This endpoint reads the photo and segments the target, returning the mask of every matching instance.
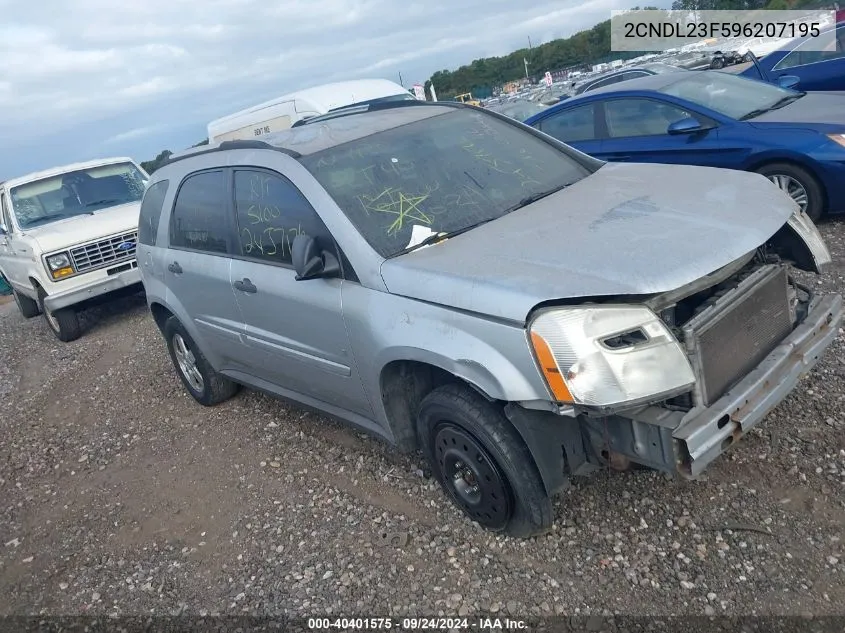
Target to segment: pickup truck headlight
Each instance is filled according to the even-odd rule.
[[[643,306],[611,305],[595,305],[546,310],[539,314],[529,325],[528,338],[553,398],[558,402],[598,407],[610,407],[622,404],[633,404],[683,392],[694,384],[695,376],[683,349],[665,324],[649,309]]]
[[[68,252],[63,252],[46,257],[45,261],[52,278],[55,279],[60,279],[65,277],[74,273],[74,272]]]

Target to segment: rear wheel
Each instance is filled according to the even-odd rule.
[[[45,305],[44,301],[47,295],[42,289],[39,294],[39,299],[40,309],[44,316],[46,322],[51,330],[58,339],[63,342],[70,342],[79,338],[82,334],[82,330],[77,311],[73,307],[59,309],[54,311],[49,310]]]
[[[206,406],[212,406],[228,399],[235,395],[239,389],[239,385],[223,376],[214,370],[183,326],[176,317],[170,317],[165,324],[164,334],[169,352],[173,363],[185,387],[196,401]]]
[[[427,458],[439,482],[455,504],[468,516],[486,529],[519,537],[527,537],[547,532],[551,529],[553,518],[551,500],[545,490],[533,457],[524,442],[498,406],[488,401],[472,390],[461,385],[447,385],[435,389],[422,400],[418,415],[418,433]]]
[[[13,289],[12,292],[17,306],[23,317],[29,319],[38,316],[40,313],[40,308],[37,301],[19,293],[17,290]]]
[[[765,176],[794,200],[801,210],[807,214],[814,222],[822,217],[824,204],[822,189],[815,177],[806,170],[790,163],[772,163],[755,170]]]

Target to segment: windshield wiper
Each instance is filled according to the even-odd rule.
[[[434,233],[426,237],[418,243],[404,248],[389,257],[395,257],[443,240],[459,235],[498,218],[488,218],[456,230],[451,231]]]
[[[773,110],[779,109],[805,96],[806,92],[801,92],[795,95],[789,95],[782,98],[770,106],[754,110],[746,114],[738,119],[743,121],[754,118]]]
[[[549,190],[532,194],[521,199],[519,202],[505,210],[502,215],[506,215],[521,208],[525,207],[553,194],[569,186],[570,182],[565,184],[559,185]]]
[[[119,199],[100,199],[102,200],[97,200],[89,202],[84,205],[86,208],[89,207],[105,204],[113,204],[123,202]]]

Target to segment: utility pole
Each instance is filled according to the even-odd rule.
[[[404,88],[404,85],[401,73],[401,71],[397,74],[399,74],[399,81],[400,85]]]
[[[527,58],[524,58],[525,73],[526,81],[530,82],[529,75],[528,67],[529,65]],[[532,50],[532,46],[530,36],[528,36],[528,39],[529,57]]]

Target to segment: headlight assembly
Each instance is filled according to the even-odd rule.
[[[46,257],[45,260],[48,270],[48,271],[53,279],[60,279],[73,274],[74,272],[69,255],[66,251],[62,253],[54,254]]]
[[[604,408],[637,403],[683,392],[694,384],[695,376],[681,346],[664,323],[650,310],[643,306],[613,305],[590,305],[546,310],[540,314],[529,324],[528,337],[537,362],[555,402]]]

